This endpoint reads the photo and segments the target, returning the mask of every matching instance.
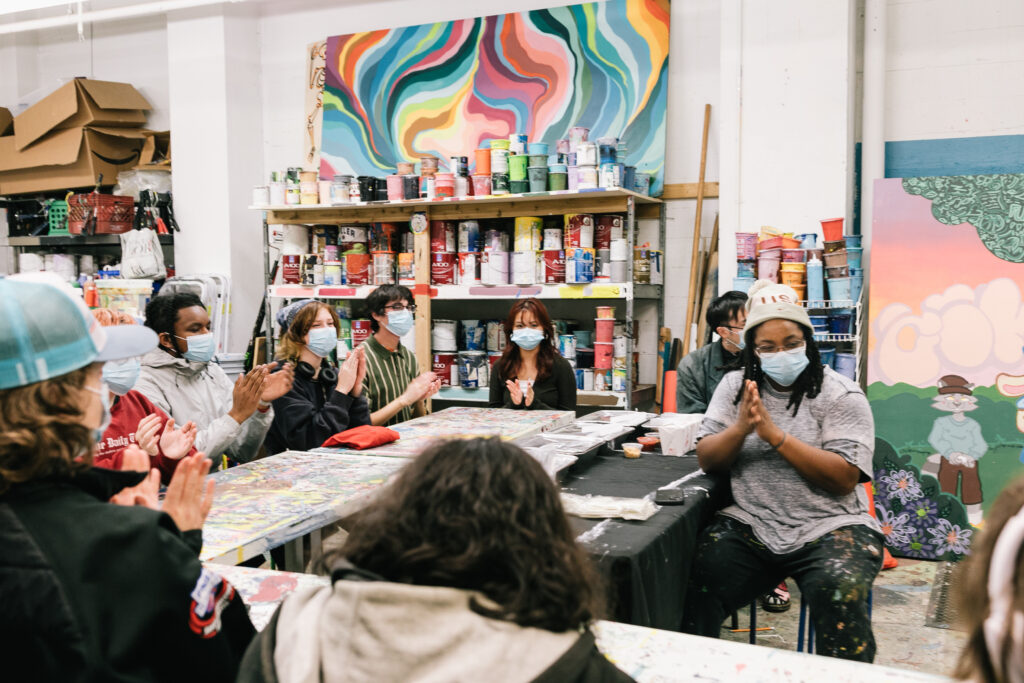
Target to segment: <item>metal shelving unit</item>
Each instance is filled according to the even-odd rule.
[[[431,368],[431,303],[435,301],[473,301],[506,300],[528,297],[566,301],[624,301],[628,357],[632,357],[636,318],[635,301],[653,302],[657,308],[657,326],[649,341],[653,349],[657,342],[657,330],[663,323],[662,285],[633,284],[633,249],[637,242],[637,218],[658,220],[659,244],[665,245],[665,224],[664,205],[661,200],[625,190],[599,190],[578,192],[558,192],[474,198],[361,203],[333,206],[314,205],[249,207],[263,212],[264,281],[269,281],[271,265],[269,225],[286,224],[315,225],[410,221],[414,214],[423,214],[427,220],[461,220],[560,215],[568,213],[620,213],[626,216],[627,250],[627,274],[625,283],[506,285],[430,285],[430,231],[417,233],[414,240],[416,285],[412,287],[418,312],[415,330],[417,360],[422,371]],[[278,285],[268,282],[266,310],[267,357],[273,354],[272,304],[275,299],[308,298],[341,299],[364,299],[375,286],[322,286]],[[653,385],[638,385],[628,392],[596,391],[579,393],[579,405],[630,408],[653,398]],[[486,391],[480,394],[460,387],[450,387],[443,390],[435,400],[486,401]],[[627,364],[627,386],[634,387],[633,365]]]
[[[851,334],[814,334],[815,341],[827,343],[850,345],[855,358],[856,368],[856,381],[861,382],[863,378],[862,362],[863,358],[863,291],[856,301],[850,300],[825,300],[801,301],[800,304],[810,313],[826,314],[831,311],[842,310],[850,310],[852,315],[851,326]]]

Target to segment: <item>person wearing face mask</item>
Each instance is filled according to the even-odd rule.
[[[163,484],[167,484],[181,459],[198,451],[193,447],[196,431],[195,423],[189,422],[180,428],[161,410],[155,406],[143,395],[132,389],[139,375],[141,365],[138,357],[106,362],[102,373],[103,379],[109,389],[108,402],[109,418],[97,444],[93,462],[95,466],[118,470],[122,468],[125,449],[132,444],[136,444],[149,455],[151,467],[159,470]],[[106,309],[93,309],[92,314],[102,326],[136,325],[135,320],[125,313]],[[149,328],[135,326],[136,334],[149,340],[149,351],[157,346],[157,337]]]
[[[66,283],[16,277],[0,278],[0,432],[0,577],[0,639],[3,643],[5,681],[233,681],[241,656],[255,632],[236,589],[200,563],[201,531],[213,494],[204,476],[210,465],[201,454],[185,458],[177,469],[162,504],[157,503],[158,480],[145,471],[115,471],[91,466],[94,447],[107,418],[106,403],[109,391],[103,379],[103,364],[136,357],[156,346],[155,334],[139,326],[102,327]],[[126,460],[140,456],[144,470],[147,457],[132,446]]]
[[[349,354],[339,368],[333,368],[328,359],[338,344],[339,319],[333,308],[322,302],[306,299],[294,303],[280,310],[276,318],[281,330],[277,356],[295,366],[295,377],[291,390],[274,401],[274,419],[266,438],[265,448],[271,455],[285,450],[307,450],[321,446],[329,437],[353,427],[370,424],[369,407],[363,391],[367,365],[362,346]]]
[[[504,324],[506,339],[505,350],[492,369],[489,385],[489,407],[525,410],[576,410],[576,389],[575,374],[568,361],[556,351],[554,328],[545,307],[536,297],[515,301]]]
[[[365,351],[367,369],[364,388],[371,412],[372,424],[386,426],[426,414],[423,400],[438,392],[442,381],[431,371],[420,373],[413,353],[401,343],[401,338],[413,329],[415,308],[411,291],[404,286],[384,285],[374,290],[365,301],[370,314],[373,333],[360,347]]]
[[[155,296],[146,307],[146,325],[159,335],[159,347],[142,358],[140,376],[134,388],[181,425],[193,421],[197,427],[195,446],[219,463],[222,453],[237,462],[247,462],[257,458],[273,419],[272,402],[290,390],[294,374],[292,365],[283,364],[277,372],[270,373],[271,365],[258,366],[232,382],[218,364],[211,362],[215,351],[215,341],[210,329],[210,319],[199,297],[189,292]]]
[[[676,412],[685,414],[704,413],[714,392],[725,373],[725,367],[736,359],[744,344],[743,335],[747,295],[738,291],[729,291],[711,301],[705,316],[708,328],[720,337],[718,341],[706,344],[686,355],[677,367]]]
[[[794,577],[815,624],[817,654],[871,662],[876,652],[868,608],[869,592],[883,561],[883,538],[877,522],[870,516],[864,482],[871,481],[874,434],[873,416],[861,387],[821,363],[809,318],[791,287],[760,280],[750,289],[744,337],[747,345],[714,394],[698,433],[697,457],[703,471],[728,475],[734,503],[723,509],[699,537],[686,600],[684,631],[717,638],[724,617],[788,576]]]

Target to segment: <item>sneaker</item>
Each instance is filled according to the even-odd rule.
[[[790,609],[791,603],[790,594],[784,581],[775,588],[760,597],[759,600],[763,609],[768,612],[777,613],[785,612]]]

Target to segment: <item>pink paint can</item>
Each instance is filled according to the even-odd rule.
[[[612,369],[613,347],[613,343],[609,342],[600,342],[594,341],[594,368],[599,369]]]

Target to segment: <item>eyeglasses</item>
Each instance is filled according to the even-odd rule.
[[[395,304],[391,304],[384,307],[384,311],[390,311],[397,312],[407,310],[414,314],[416,310],[416,305]]]
[[[728,329],[735,331],[741,332],[746,328],[744,327],[737,327],[728,325],[724,326]]]
[[[773,346],[759,346],[754,349],[759,354],[768,354],[775,353],[781,350],[784,351],[791,351],[805,346],[805,341],[794,341],[784,345],[780,350]]]

